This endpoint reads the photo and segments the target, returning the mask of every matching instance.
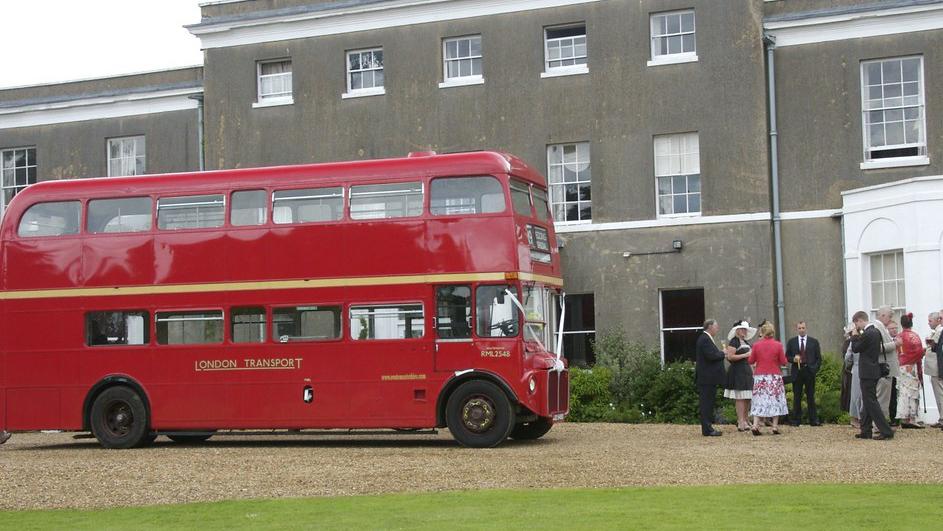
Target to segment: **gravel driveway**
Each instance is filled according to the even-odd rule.
[[[445,429],[436,435],[342,436],[218,436],[198,445],[184,446],[162,438],[148,448],[129,450],[105,450],[93,440],[74,440],[70,434],[17,434],[0,449],[0,509],[65,508],[95,508],[252,498],[276,498],[501,488],[598,487],[742,483],[821,482],[859,483],[872,482],[943,483],[943,432],[937,429],[899,430],[894,441],[857,441],[850,426],[786,427],[784,435],[755,437],[724,426],[724,437],[703,438],[697,426],[563,423],[554,427],[542,440],[526,442],[511,441],[495,449],[479,450],[459,447]]]

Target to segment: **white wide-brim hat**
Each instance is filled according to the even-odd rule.
[[[757,329],[750,326],[747,320],[741,320],[735,324],[733,328],[728,332],[727,339],[728,341],[732,339],[736,334],[737,329],[741,328],[746,329],[746,339],[748,340],[754,337],[757,331]]]

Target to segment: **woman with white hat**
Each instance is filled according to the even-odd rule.
[[[755,335],[757,329],[750,327],[746,320],[739,320],[733,327],[727,335],[726,357],[730,364],[728,369],[724,393],[724,397],[734,399],[738,421],[738,431],[746,431],[751,429],[749,418],[750,406],[754,381],[753,372],[748,362],[751,352],[751,346],[746,342]]]

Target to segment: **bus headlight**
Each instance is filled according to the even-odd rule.
[[[533,394],[536,390],[536,382],[535,380],[532,376],[529,380],[529,391]]]

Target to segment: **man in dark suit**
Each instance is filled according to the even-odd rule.
[[[895,435],[888,423],[877,397],[877,383],[882,377],[879,358],[883,352],[883,339],[880,331],[872,324],[868,322],[868,314],[860,310],[852,317],[856,330],[852,332],[852,351],[859,353],[859,374],[862,397],[863,409],[860,420],[860,433],[856,434],[855,438],[870,439],[872,435],[872,421],[880,433],[873,439],[878,440],[892,439]]]
[[[798,321],[797,326],[797,336],[788,340],[786,348],[786,357],[791,363],[791,374],[796,375],[793,383],[794,403],[791,422],[792,426],[800,426],[802,414],[802,401],[803,389],[805,392],[808,410],[809,426],[822,426],[818,421],[815,400],[815,379],[821,364],[821,355],[819,343],[816,339],[807,335],[807,327],[805,321]]]
[[[713,340],[720,328],[715,320],[711,319],[705,322],[703,326],[703,332],[698,338],[696,344],[696,354],[695,377],[699,395],[702,436],[720,436],[723,434],[712,427],[717,387],[725,382],[725,373],[723,361],[725,356],[717,347]]]

